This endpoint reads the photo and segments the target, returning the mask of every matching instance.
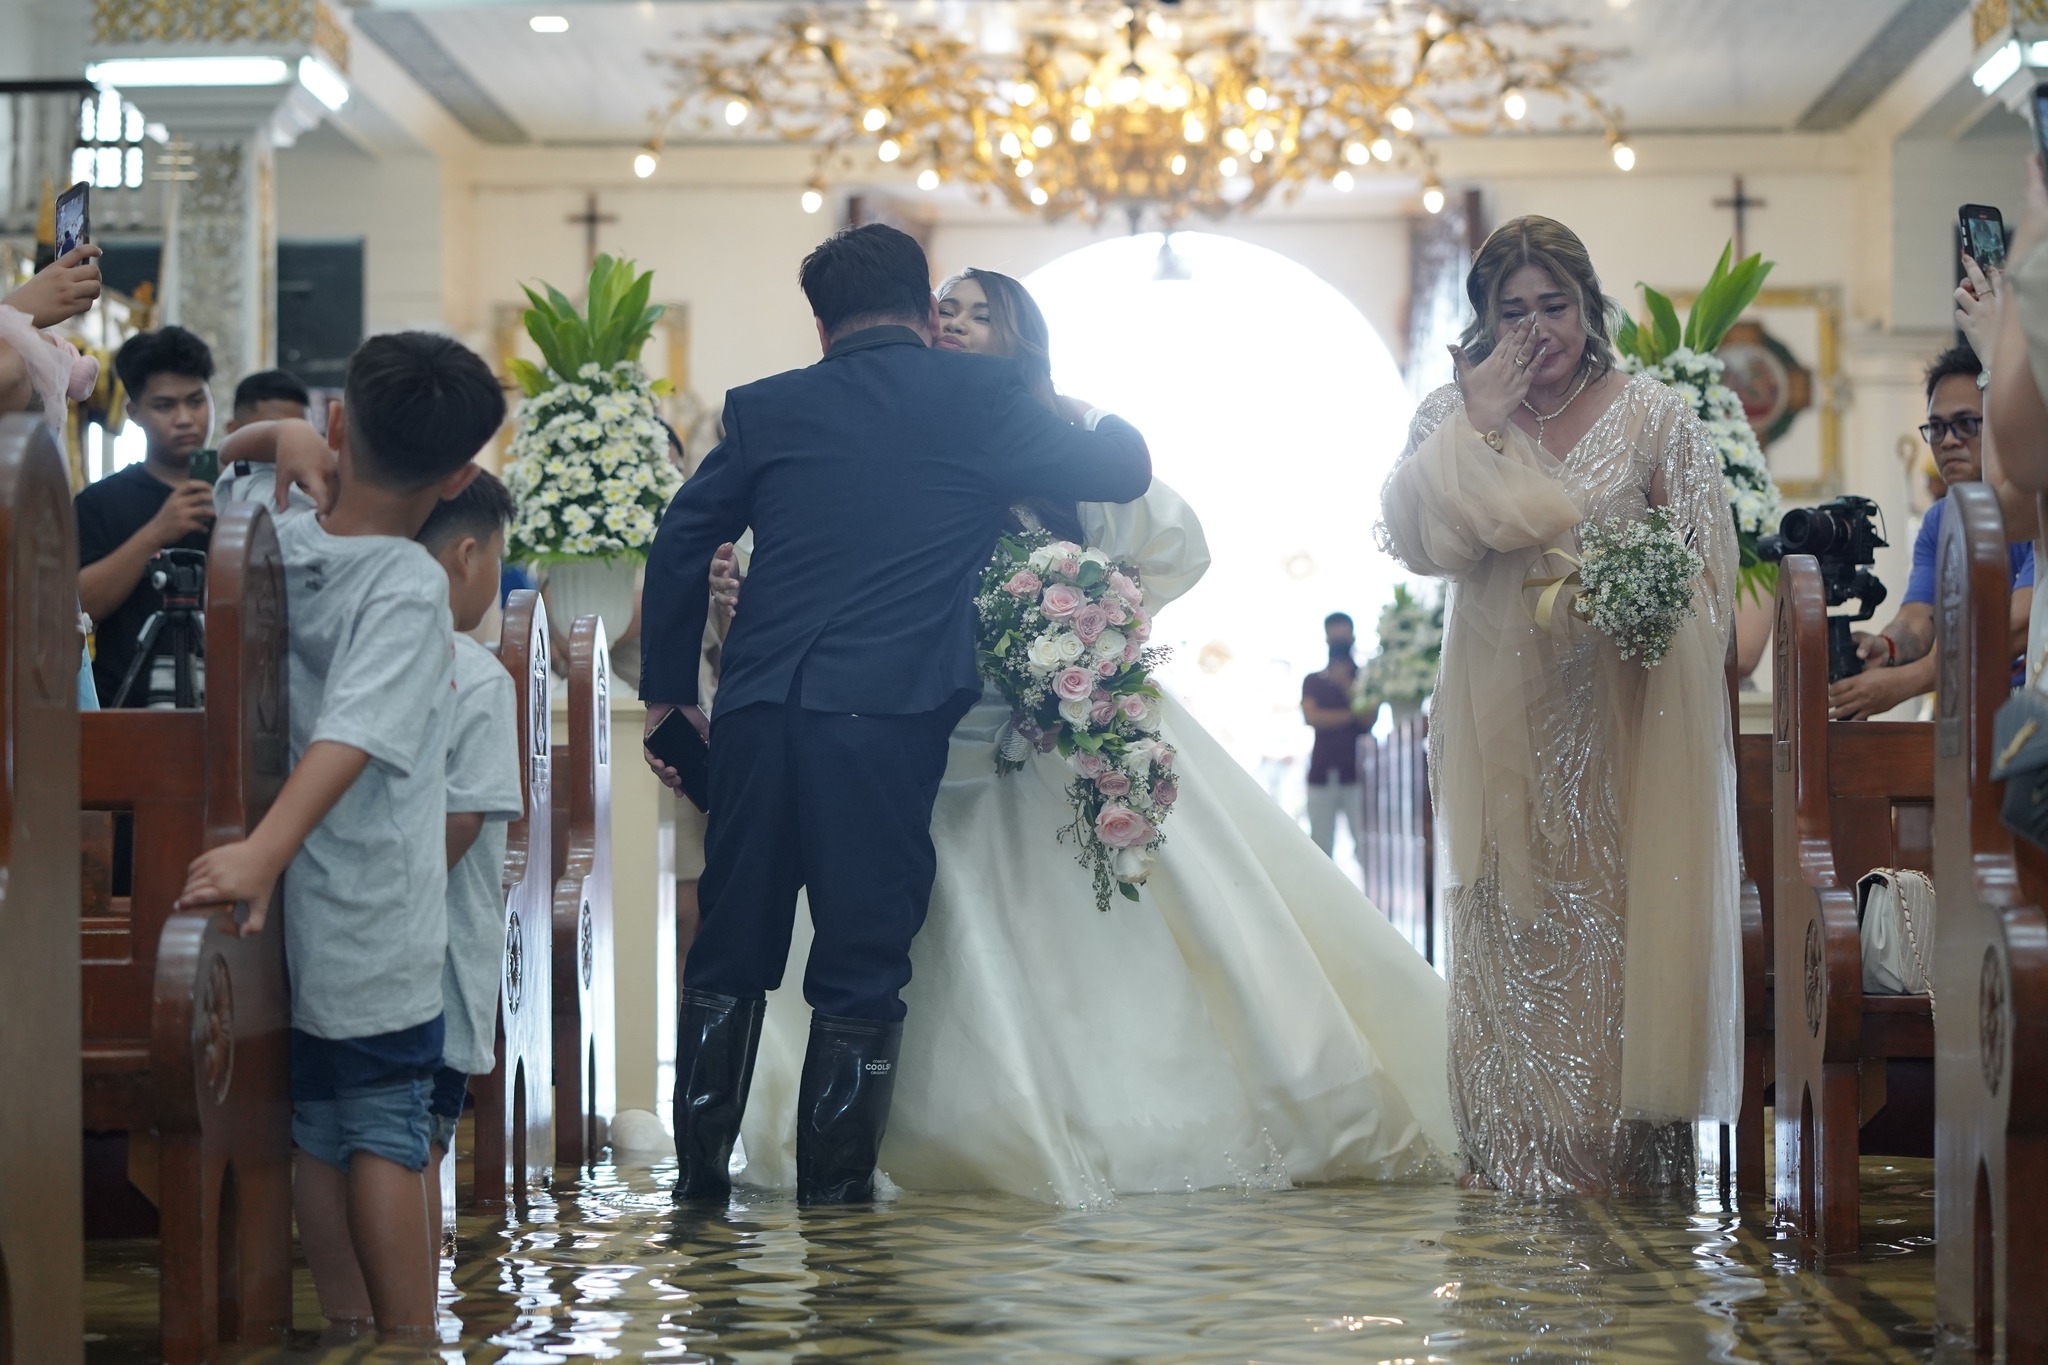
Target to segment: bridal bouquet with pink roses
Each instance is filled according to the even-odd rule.
[[[1079,861],[1093,873],[1098,909],[1107,911],[1114,891],[1135,902],[1178,792],[1173,747],[1159,738],[1163,695],[1150,675],[1167,651],[1147,646],[1151,628],[1136,570],[1092,549],[1038,531],[1004,536],[985,571],[976,603],[980,624],[978,651],[981,675],[1008,699],[1013,713],[997,744],[996,765],[1003,774],[1021,769],[1034,753],[1060,753],[1073,774],[1067,791],[1075,819],[1057,837],[1076,840]]]

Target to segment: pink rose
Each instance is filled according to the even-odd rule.
[[[1142,815],[1125,804],[1113,802],[1105,805],[1096,818],[1095,829],[1098,838],[1107,846],[1114,849],[1138,848],[1149,844],[1154,836],[1153,826]]]
[[[1031,597],[1039,593],[1043,585],[1037,574],[1027,568],[1018,570],[1003,586],[1004,591],[1020,597]]]
[[[1098,754],[1077,748],[1070,760],[1071,766],[1081,775],[1092,780],[1108,770],[1109,763]]]
[[[1065,559],[1071,558],[1076,559],[1083,553],[1083,547],[1072,541],[1062,540],[1054,542],[1047,547],[1051,553]]]
[[[1132,579],[1121,571],[1112,571],[1107,580],[1110,590],[1125,602],[1134,607],[1141,605],[1143,600],[1142,591]]]
[[[1161,779],[1154,782],[1152,788],[1152,796],[1155,803],[1162,807],[1171,807],[1177,799],[1178,792],[1177,783],[1170,779]]]
[[[1151,632],[1149,620],[1141,614],[1136,614],[1133,621],[1127,631],[1128,637],[1142,645],[1149,640]]]
[[[1148,713],[1149,707],[1147,700],[1142,694],[1126,694],[1119,702],[1119,708],[1126,719],[1136,723],[1142,722]]]
[[[1113,677],[1121,670],[1124,661],[1121,656],[1097,659],[1095,666],[1096,671],[1099,677],[1106,679]]]
[[[1092,703],[1090,714],[1090,722],[1097,726],[1104,726],[1110,723],[1116,714],[1115,702],[1105,696],[1098,696]]]
[[[1132,785],[1128,776],[1111,768],[1094,777],[1095,786],[1102,795],[1109,797],[1122,797],[1129,793]]]
[[[1093,645],[1110,625],[1109,614],[1100,603],[1088,603],[1072,613],[1072,629],[1085,644]]]
[[[1159,743],[1153,753],[1153,763],[1162,770],[1172,768],[1178,752],[1166,743]]]
[[[1051,681],[1051,687],[1055,695],[1062,701],[1075,701],[1088,698],[1094,690],[1095,680],[1091,671],[1077,667],[1069,667],[1055,674]]]
[[[1128,639],[1122,653],[1122,661],[1127,664],[1135,663],[1140,659],[1142,652],[1142,647],[1136,639]]]
[[[1064,620],[1071,617],[1080,609],[1087,604],[1085,596],[1080,589],[1069,584],[1056,583],[1044,590],[1040,605],[1044,614],[1051,619]]]
[[[1109,623],[1114,626],[1122,626],[1130,620],[1130,610],[1122,600],[1113,596],[1106,599],[1102,604],[1107,612]]]

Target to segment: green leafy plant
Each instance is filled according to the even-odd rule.
[[[601,254],[595,260],[588,281],[586,307],[581,310],[559,290],[543,282],[540,293],[530,286],[522,286],[532,305],[524,314],[525,326],[545,360],[545,368],[516,357],[509,362],[510,370],[527,397],[535,397],[555,384],[576,381],[587,364],[607,371],[622,362],[635,362],[665,308],[648,303],[653,272],[638,273],[634,262]],[[656,394],[668,392],[666,381],[655,381]]]
[[[1708,280],[1695,298],[1682,326],[1671,298],[1639,281],[1650,317],[1648,326],[1640,326],[1631,318],[1620,319],[1613,338],[1617,351],[1654,366],[1682,348],[1703,354],[1715,351],[1743,312],[1752,304],[1774,264],[1756,254],[1731,265],[1732,243],[1725,248]]]

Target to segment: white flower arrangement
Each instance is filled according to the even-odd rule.
[[[683,480],[668,458],[668,434],[657,418],[657,400],[666,390],[665,381],[650,381],[636,359],[662,309],[647,304],[652,272],[636,273],[633,263],[600,255],[591,271],[586,312],[550,286],[544,296],[529,288],[525,324],[547,363],[545,368],[516,358],[509,364],[524,393],[517,430],[510,445],[506,483],[519,508],[507,537],[507,556],[514,561],[542,565],[580,559],[644,559],[664,510]]]
[[[1685,621],[1695,615],[1694,589],[1705,565],[1676,525],[1669,508],[1653,508],[1645,519],[1583,524],[1580,530],[1582,591],[1573,608],[1615,641],[1623,658],[1640,656],[1645,666],[1656,666],[1664,657]]]
[[[1369,718],[1383,702],[1395,705],[1421,702],[1431,695],[1437,683],[1444,633],[1443,599],[1440,591],[1416,594],[1405,584],[1397,584],[1392,602],[1381,611],[1378,623],[1378,648],[1359,673],[1354,689],[1353,710]]]

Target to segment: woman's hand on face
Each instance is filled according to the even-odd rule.
[[[1969,342],[1978,359],[1981,369],[1992,369],[1993,356],[2000,330],[2004,291],[2004,272],[1994,269],[1988,273],[1981,269],[1973,257],[1966,253],[1961,257],[1965,280],[1955,289],[1955,324]]]
[[[1481,434],[1504,430],[1514,410],[1524,401],[1531,385],[1531,374],[1546,355],[1549,340],[1536,338],[1534,313],[1510,326],[1484,360],[1474,364],[1459,345],[1450,346],[1469,420]]]

